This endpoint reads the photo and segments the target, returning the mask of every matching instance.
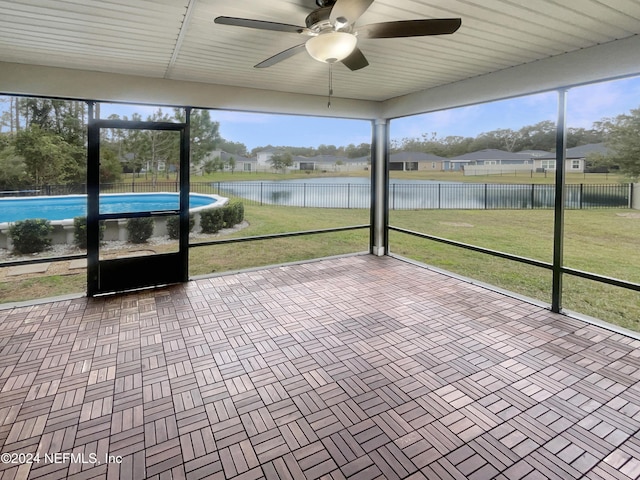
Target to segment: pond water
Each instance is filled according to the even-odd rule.
[[[426,209],[439,208],[462,209],[501,208],[541,208],[552,208],[554,199],[554,185],[523,185],[479,184],[408,180],[394,180],[390,180],[389,199],[390,209]],[[310,207],[337,208],[369,208],[371,202],[369,178],[347,177],[321,178],[299,179],[274,182],[222,182],[213,184],[221,193],[233,195],[262,204]]]

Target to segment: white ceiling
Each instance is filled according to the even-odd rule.
[[[171,80],[174,87],[188,82],[225,87],[217,93],[239,88],[254,93],[254,98],[273,95],[279,101],[287,97],[272,92],[323,96],[327,93],[328,66],[312,59],[304,52],[267,69],[254,69],[253,65],[285,49],[303,42],[305,38],[295,34],[258,30],[214,24],[214,18],[223,15],[302,25],[306,16],[315,6],[315,0],[0,0],[0,63],[0,92],[16,93],[18,82],[25,84],[25,78],[9,75],[22,64]],[[424,18],[462,17],[462,28],[452,35],[403,39],[359,39],[359,46],[370,62],[369,67],[353,72],[342,65],[334,67],[334,94],[340,98],[379,104],[384,101],[396,106],[401,98],[428,98],[424,92],[439,92],[448,86],[464,85],[468,92],[476,78],[499,88],[491,79],[502,72],[537,72],[542,79],[548,64],[557,84],[580,83],[580,72],[563,72],[563,65],[571,65],[571,59],[588,62],[590,70],[602,68],[585,80],[640,72],[640,62],[635,62],[640,30],[640,1],[632,0],[376,0],[356,24]],[[29,79],[30,90],[39,90],[34,82],[46,83],[44,78]],[[234,107],[223,102],[226,93],[220,95],[217,103],[224,107]],[[406,100],[404,108],[393,113],[411,113]],[[618,52],[618,42],[624,52],[611,58],[611,52]],[[108,77],[111,83],[129,77]],[[83,86],[79,85],[74,90],[82,97]],[[75,76],[64,70],[70,79]]]

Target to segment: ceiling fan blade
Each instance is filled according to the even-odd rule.
[[[369,63],[364,55],[360,49],[356,48],[348,57],[342,60],[343,64],[353,71],[361,69],[369,65]]]
[[[410,37],[434,35],[451,34],[458,30],[461,25],[461,18],[452,18],[450,19],[429,19],[398,21],[365,25],[357,28],[357,35],[367,38],[393,38]]]
[[[300,53],[306,51],[305,43],[292,47],[277,54],[273,56],[254,66],[254,68],[266,68],[276,64],[293,56]]]
[[[275,31],[295,33],[301,33],[306,29],[303,27],[287,24],[242,18],[219,16],[213,21],[218,24],[234,26],[238,26],[257,29]]]
[[[367,10],[374,0],[337,0],[332,9],[330,15],[330,20],[332,24],[335,24],[337,19],[346,19],[347,23],[352,24],[357,21],[360,16]]]

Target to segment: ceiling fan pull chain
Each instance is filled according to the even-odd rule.
[[[332,73],[333,63],[329,63],[329,90],[328,103],[327,107],[331,109],[331,98],[333,94],[332,75]]]

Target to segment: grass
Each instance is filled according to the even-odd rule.
[[[86,273],[76,273],[78,274],[60,275],[52,275],[25,279],[0,282],[0,297],[1,303],[17,302],[35,299],[52,297],[83,292],[85,292],[87,283],[86,277]]]
[[[553,255],[553,230],[554,214],[552,210],[424,210],[420,211],[390,211],[390,224],[399,227],[487,248],[506,252],[551,263]],[[598,210],[566,210],[565,218],[564,262],[566,266],[640,283],[640,257],[637,252],[640,235],[640,218],[625,216],[634,212],[617,208]]]
[[[236,244],[222,246],[191,248],[190,253],[190,275],[196,275],[297,261],[363,251],[368,249],[369,230],[350,231]],[[354,209],[290,208],[286,207],[245,205],[245,217],[251,223],[249,227],[231,235],[230,238],[264,235],[369,224],[369,210]]]
[[[551,263],[553,248],[553,210],[423,210],[423,211],[390,211],[390,221],[392,225],[531,258]],[[609,210],[568,210],[565,214],[565,266],[640,283],[640,257],[637,253],[637,240],[640,236],[640,219],[634,211],[613,209]],[[368,249],[369,230],[365,229],[345,232],[194,248],[190,249],[190,275],[200,275],[364,251]],[[390,244],[392,252],[543,301],[550,304],[551,271],[508,261],[391,231]],[[234,233],[229,237],[243,237],[366,224],[370,221],[368,210],[298,208],[274,206],[245,205],[245,216],[249,223],[247,228]],[[637,293],[565,275],[564,307],[640,331],[640,297]],[[0,297],[6,302],[85,291],[86,275],[78,274],[0,283]]]
[[[357,230],[344,232],[211,247],[190,248],[190,275],[197,275],[291,262],[364,251],[368,249],[369,230]],[[271,206],[259,206],[245,205],[245,218],[250,222],[248,227],[224,238],[266,235],[271,234],[368,224],[370,219],[368,210],[344,209],[290,208]],[[86,291],[86,274],[79,273],[68,275],[54,275],[0,282],[0,303],[15,302],[82,292]],[[175,251],[175,244],[170,244],[160,247],[154,246],[155,252]],[[144,245],[137,245],[136,249],[144,248]]]
[[[330,233],[301,237],[256,241],[248,244],[244,243],[190,249],[190,275],[194,276],[278,264],[300,261],[365,251],[368,249],[369,230],[357,230],[348,232]]]
[[[408,229],[544,261],[551,262],[553,249],[553,212],[531,210],[505,211],[457,210],[441,211],[391,212],[390,224]],[[628,281],[640,283],[640,258],[636,241],[640,236],[640,219],[622,215],[633,212],[621,210],[570,210],[565,213],[565,231],[564,262],[566,266]],[[551,287],[551,273],[547,270],[516,263],[422,239],[397,232],[391,232],[390,243],[392,252],[549,303]],[[640,295],[636,292],[607,286],[599,283],[564,275],[563,304],[566,308],[635,330],[640,332]]]

